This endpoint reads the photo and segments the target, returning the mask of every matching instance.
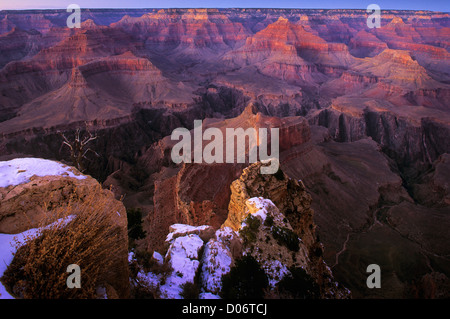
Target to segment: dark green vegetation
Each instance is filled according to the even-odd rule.
[[[286,247],[292,251],[298,251],[299,249],[299,240],[297,235],[291,230],[287,228],[274,225],[273,227],[272,225],[272,234],[274,238],[278,243],[278,244],[286,246]]]
[[[279,282],[277,286],[280,296],[289,296],[295,299],[315,299],[320,297],[320,292],[318,286],[311,276],[307,274],[305,270],[299,267],[291,267],[289,270],[290,274],[283,277],[283,279]]]
[[[258,230],[261,224],[260,220],[256,217],[255,217],[250,214],[249,214],[244,221],[246,225],[247,226],[243,227],[240,231],[240,235],[243,239],[244,243],[244,245],[247,245],[256,241],[257,235]]]
[[[237,260],[235,266],[231,268],[230,272],[222,277],[222,286],[221,297],[225,299],[259,299],[264,297],[264,291],[268,286],[268,279],[264,271],[260,266],[256,259],[250,255],[246,255]]]
[[[128,230],[128,234],[131,246],[135,242],[133,241],[140,239],[145,238],[146,234],[142,227],[142,211],[139,209],[135,209],[131,208],[127,210]]]

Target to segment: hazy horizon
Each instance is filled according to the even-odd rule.
[[[65,9],[69,4],[73,3],[78,4],[81,8],[94,9],[118,9],[185,8],[262,8],[297,9],[366,9],[369,4],[378,4],[382,10],[423,10],[444,12],[448,12],[450,6],[447,0],[438,0],[425,2],[421,0],[373,0],[369,1],[351,0],[346,0],[338,2],[331,0],[311,1],[277,0],[279,1],[267,0],[258,1],[254,0],[227,0],[221,1],[219,5],[209,0],[194,0],[190,1],[174,0],[166,0],[163,7],[160,1],[154,1],[132,0],[125,1],[121,0],[97,0],[94,5],[92,1],[84,0],[72,0],[68,1],[54,0],[45,0],[41,1],[29,0],[20,0],[12,2],[0,4],[0,10],[54,9]]]

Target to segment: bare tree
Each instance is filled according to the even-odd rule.
[[[70,154],[72,165],[76,167],[82,173],[85,169],[83,166],[83,160],[88,158],[86,156],[88,152],[92,152],[98,157],[100,156],[95,151],[88,147],[88,144],[97,138],[97,134],[93,134],[86,128],[87,137],[86,134],[81,134],[80,128],[76,128],[75,135],[73,140],[69,140],[62,132],[59,132],[63,139],[62,146],[65,145],[70,148]]]

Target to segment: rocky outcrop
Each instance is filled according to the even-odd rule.
[[[96,180],[89,176],[82,174],[74,168],[54,161],[32,158],[24,158],[0,162],[2,181],[0,189],[0,233],[11,234],[18,234],[32,228],[43,227],[52,219],[48,217],[57,209],[66,205],[75,205],[83,203],[87,197],[95,195],[98,201],[105,204],[110,215],[109,218],[114,221],[121,239],[120,254],[115,264],[115,269],[108,280],[111,287],[107,289],[110,297],[115,295],[121,298],[129,298],[127,253],[128,243],[126,210],[122,203],[114,198],[113,193],[102,188]]]
[[[212,226],[193,226],[178,224],[170,226],[170,231],[165,241],[167,246],[164,262],[172,267],[163,282],[155,273],[140,271],[139,278],[150,288],[158,288],[163,298],[185,298],[186,284],[197,285],[200,298],[208,299],[222,297],[222,279],[242,256],[251,255],[258,262],[268,278],[268,290],[276,295],[277,284],[294,269],[302,268],[318,287],[319,295],[308,296],[315,298],[348,298],[351,292],[335,282],[330,269],[323,260],[322,255],[323,245],[315,238],[315,226],[312,220],[311,199],[301,183],[291,180],[281,171],[274,178],[280,181],[274,185],[273,180],[263,178],[259,170],[262,163],[255,163],[246,168],[240,178],[235,181],[254,195],[271,196],[278,204],[262,197],[249,198],[248,193],[242,194],[245,190],[233,188],[229,207],[228,220],[214,233]]]
[[[259,173],[260,165],[268,165],[263,163],[255,163],[246,168],[239,179],[233,182],[231,186],[232,192],[230,200],[228,217],[222,227],[229,227],[235,231],[239,231],[247,226],[249,216],[257,216],[260,221],[259,229],[253,230],[256,234],[256,242],[253,246],[244,244],[244,250],[249,251],[263,264],[263,268],[270,269],[271,259],[267,254],[278,252],[281,259],[276,258],[286,270],[291,267],[304,267],[320,286],[322,298],[341,298],[349,295],[344,289],[337,289],[332,280],[331,272],[322,259],[323,245],[316,239],[316,226],[313,220],[313,211],[311,207],[311,197],[307,192],[302,182],[290,178],[281,171],[273,175],[264,175]],[[300,246],[298,250],[280,239],[278,231],[285,232],[280,236],[286,240],[290,232],[294,232],[299,239]],[[268,218],[273,221],[272,225],[264,223]],[[268,241],[267,232],[272,231],[271,235]],[[298,253],[294,255],[288,250],[293,250]],[[286,250],[283,258],[283,250]],[[269,278],[269,282],[275,278]]]
[[[227,219],[230,199],[230,185],[241,173],[243,168],[247,166],[249,160],[247,155],[245,163],[183,163],[176,169],[172,167],[170,155],[171,149],[177,141],[172,141],[169,136],[154,144],[141,159],[142,168],[149,170],[149,174],[153,174],[148,183],[154,183],[153,210],[148,216],[148,232],[152,238],[153,245],[160,246],[167,233],[169,225],[178,222],[197,226],[205,224],[211,225],[217,229]],[[249,128],[278,128],[280,138],[279,143],[280,153],[287,152],[292,148],[304,144],[311,139],[309,127],[305,119],[298,117],[280,118],[265,116],[260,113],[255,114],[254,105],[249,104],[242,114],[235,118],[222,121],[216,121],[209,119],[203,121],[203,130],[214,128],[221,130],[224,137],[226,128],[241,128],[245,130]],[[268,141],[268,149],[270,149],[270,141]],[[204,148],[208,142],[203,142]],[[248,154],[248,148],[244,151]],[[203,185],[208,185],[207,189]]]
[[[251,37],[247,38],[245,45],[236,50],[230,52],[225,55],[223,59],[225,63],[240,66],[251,65],[255,65],[262,73],[272,77],[280,78],[290,83],[309,86],[325,81],[326,78],[319,68],[324,68],[330,65],[333,66],[343,62],[346,64],[352,59],[345,45],[336,43],[330,44],[312,32],[306,30],[301,24],[293,24],[285,18],[281,17],[274,23],[270,24],[265,28]],[[338,56],[339,62],[333,59]]]
[[[228,217],[223,226],[229,227],[235,230],[240,229],[242,222],[247,217],[246,201],[251,198],[256,197],[261,197],[270,199],[284,216],[288,219],[294,230],[302,239],[307,245],[311,245],[316,241],[315,234],[315,226],[313,222],[313,212],[310,207],[311,203],[311,198],[301,181],[292,180],[280,170],[274,174],[260,174],[260,167],[268,164],[258,162],[244,169],[242,175],[231,184],[231,193],[230,202],[228,208]]]
[[[153,208],[147,217],[147,224],[149,236],[147,239],[148,249],[152,250],[162,246],[171,224],[180,223],[198,226],[207,224],[217,229],[220,227],[227,217],[227,206],[229,201],[230,191],[229,186],[233,180],[237,177],[242,169],[242,165],[236,166],[229,164],[183,164],[180,170],[173,176],[162,181],[155,182],[155,189],[153,199]],[[205,183],[210,186],[206,189],[204,187]]]
[[[84,76],[88,77],[99,73],[117,71],[127,71],[131,72],[142,71],[153,71],[152,77],[159,77],[162,75],[160,70],[155,67],[148,59],[143,58],[139,58],[134,55],[129,50],[123,54],[91,62],[80,67],[80,69],[83,73]]]

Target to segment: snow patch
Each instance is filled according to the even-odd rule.
[[[251,216],[259,216],[262,220],[263,223],[267,217],[267,216],[271,216],[276,224],[282,225],[284,226],[288,226],[286,222],[284,221],[285,217],[271,200],[261,197],[254,197],[247,200],[246,203],[247,206],[251,211],[257,209]],[[246,226],[244,222],[242,226]]]
[[[159,283],[161,280],[161,275],[157,275],[151,272],[147,273],[141,270],[136,276],[136,280],[141,284],[145,286],[150,289],[155,288],[159,285]]]
[[[286,275],[290,273],[287,267],[282,263],[278,260],[272,260],[270,261],[266,261],[262,263],[262,267],[267,275],[269,280],[269,284],[271,287],[275,287],[278,282]]]
[[[225,228],[218,229],[215,234],[217,241],[218,241],[225,244],[230,245],[230,243],[232,239],[237,237],[238,235],[239,234],[231,229],[233,228],[227,227],[223,227]]]
[[[54,161],[37,158],[19,158],[8,161],[0,161],[0,187],[16,186],[20,184],[29,182],[30,178],[34,175],[43,177],[44,176],[65,176],[80,179],[84,179],[87,177],[83,175],[76,175],[71,171],[69,166]]]
[[[134,261],[132,260],[136,260],[135,259],[134,251],[132,251],[128,253],[128,262],[130,263]]]
[[[203,265],[202,266],[201,281],[202,279],[203,288],[207,291],[214,293],[220,292],[222,287],[222,276],[230,271],[232,260],[231,255],[228,249],[220,242],[216,240],[212,239],[206,244],[202,261]]]
[[[155,251],[154,252],[152,256],[153,259],[157,261],[158,264],[162,265],[164,261],[164,258],[163,257],[159,252]]]
[[[18,248],[20,248],[28,239],[32,238],[36,238],[41,234],[42,230],[56,224],[65,225],[74,218],[73,214],[64,218],[60,219],[53,223],[44,227],[34,228],[28,230],[21,233],[15,234],[6,234],[0,233],[0,278],[2,277],[7,268],[14,258],[14,254]],[[0,281],[0,299],[15,299],[6,290],[6,289]]]
[[[222,299],[218,295],[207,292],[203,292],[199,294],[199,299]]]
[[[21,233],[15,234],[0,234],[0,277],[2,277],[7,268],[12,261],[17,248],[24,244],[29,237],[34,237],[42,230],[39,228],[33,228]],[[6,289],[0,281],[0,299],[15,299],[6,290]]]
[[[174,224],[169,227],[170,233],[166,236],[166,241],[170,243],[171,242],[173,241],[175,237],[179,237],[181,235],[185,235],[195,233],[199,233],[211,227],[212,226],[206,225],[198,226],[194,226],[183,224]]]
[[[217,294],[222,290],[222,276],[230,272],[233,261],[230,247],[231,245],[231,241],[238,238],[238,234],[229,227],[225,227],[216,231],[215,237],[209,240],[205,247],[202,260],[202,268],[201,275],[202,289],[205,294],[209,292],[214,296],[220,298]]]
[[[274,205],[272,201],[268,199],[265,199],[261,197],[254,197],[249,199],[248,199],[246,203],[247,205],[251,205],[258,209],[255,213],[251,214],[254,216],[259,216],[262,220],[264,222],[267,216],[268,212],[268,207],[270,204]]]
[[[173,299],[181,299],[180,293],[182,292],[182,285],[188,282],[194,282],[194,279],[200,264],[199,260],[199,253],[204,244],[201,238],[198,235],[192,234],[185,236],[176,238],[170,246],[165,258],[170,261],[173,272],[168,276],[164,285],[160,287],[161,294],[166,298]]]

